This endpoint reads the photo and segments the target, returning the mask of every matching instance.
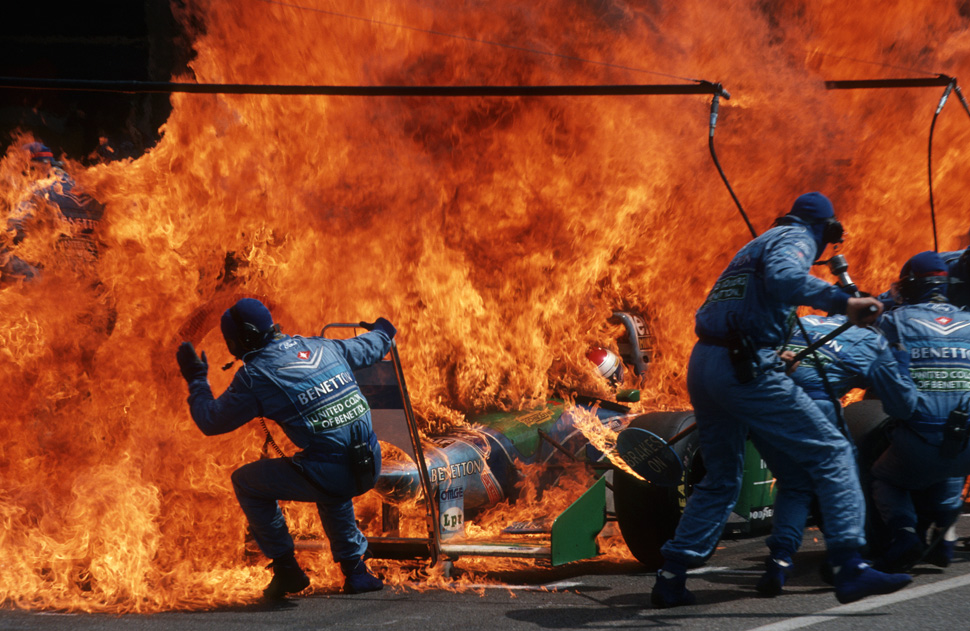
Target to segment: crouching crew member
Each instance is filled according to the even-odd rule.
[[[970,471],[970,451],[967,447],[967,413],[970,408],[970,313],[947,302],[948,266],[939,254],[928,250],[913,257],[903,266],[895,291],[903,303],[883,316],[879,322],[891,345],[909,358],[908,370],[921,395],[914,415],[894,429],[890,446],[872,467],[874,501],[889,535],[890,546],[876,566],[891,570],[907,568],[924,558],[945,567],[952,556],[955,541],[942,540],[942,535],[956,520],[962,508],[963,481]],[[935,549],[926,551],[927,534],[919,524],[914,498],[927,522],[935,527],[928,537]]]
[[[908,575],[890,575],[875,571],[862,560],[859,551],[865,543],[864,501],[850,443],[791,379],[779,354],[799,305],[808,305],[832,313],[845,313],[854,324],[871,323],[881,310],[881,303],[873,298],[849,297],[842,289],[809,275],[809,269],[827,243],[841,242],[842,231],[829,200],[819,192],[799,196],[789,213],[777,221],[775,226],[743,247],[715,283],[704,304],[697,311],[695,329],[699,339],[689,360],[687,384],[697,423],[701,453],[707,473],[693,489],[673,538],[661,548],[665,562],[658,574],[651,598],[655,606],[668,607],[693,604],[695,597],[686,587],[687,568],[701,566],[713,553],[740,492],[746,439],[749,434],[772,444],[808,476],[820,501],[829,561],[835,571],[835,594],[842,603],[899,589],[912,581]],[[764,459],[773,471],[781,469],[774,460]]]
[[[281,335],[268,309],[258,300],[244,297],[222,315],[221,330],[231,354],[245,362],[223,394],[214,399],[207,377],[208,368],[204,352],[200,359],[190,342],[183,342],[177,352],[177,361],[189,387],[188,401],[193,421],[206,436],[234,431],[256,417],[273,419],[301,451],[291,458],[264,459],[241,466],[231,476],[235,493],[261,551],[272,560],[273,578],[263,594],[272,600],[307,588],[310,581],[295,559],[293,541],[277,501],[316,502],[334,560],[338,562],[345,576],[344,590],[352,594],[383,589],[383,582],[368,571],[364,558],[368,542],[356,523],[352,498],[373,488],[380,471],[381,456],[379,444],[373,432],[369,405],[357,385],[352,371],[378,362],[388,352],[396,330],[385,318],[377,319],[370,332],[348,340]]]
[[[791,374],[792,378],[818,406],[834,427],[844,434],[848,432],[841,414],[841,398],[854,388],[871,389],[879,399],[886,414],[897,419],[908,419],[915,409],[919,394],[905,367],[901,369],[884,336],[876,328],[852,327],[807,356]],[[804,531],[815,494],[810,477],[790,460],[771,443],[754,436],[753,441],[760,454],[765,455],[781,469],[772,471],[778,477],[771,535],[767,539],[770,555],[765,564],[767,569],[755,587],[762,595],[773,596],[780,594],[792,567],[792,557],[801,545]],[[803,317],[786,349],[795,354],[845,323],[848,319],[841,315],[827,317],[810,315]]]

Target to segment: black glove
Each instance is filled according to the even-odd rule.
[[[191,382],[198,379],[207,379],[208,367],[205,352],[203,352],[201,358],[197,355],[193,345],[189,342],[183,342],[179,347],[177,351],[176,356],[180,369],[187,382]]]
[[[377,330],[382,331],[391,339],[393,339],[396,333],[396,329],[391,322],[381,316],[375,322],[371,323],[360,321],[359,326],[369,331]]]

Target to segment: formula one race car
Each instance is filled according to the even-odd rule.
[[[356,372],[356,378],[371,407],[374,427],[383,448],[382,472],[374,490],[362,496],[364,501],[379,501],[378,524],[362,524],[370,542],[370,553],[379,558],[450,562],[461,557],[514,557],[539,559],[558,565],[598,555],[599,535],[609,521],[614,521],[634,558],[653,570],[661,565],[660,546],[671,537],[694,485],[704,473],[691,411],[633,414],[629,404],[639,400],[639,391],[617,391],[616,402],[580,395],[569,401],[552,399],[539,409],[468,416],[468,425],[439,435],[423,435],[413,412],[397,346],[394,342],[385,360]],[[773,479],[756,451],[749,444],[742,493],[726,532],[737,534],[765,532],[772,521]],[[642,317],[617,311],[612,318],[625,332],[617,342],[620,358],[596,348],[588,356],[604,378],[617,380],[624,364],[641,377],[647,374],[651,341]],[[623,464],[608,439],[595,446],[587,438],[591,423],[612,439],[629,428],[648,433],[665,444],[666,466],[663,478],[647,481]],[[478,537],[477,522],[498,505],[515,502],[523,485],[529,485],[541,495],[568,490],[567,506],[556,514],[516,520],[499,529],[499,536]],[[194,311],[179,330],[176,338],[197,343],[216,327],[223,309],[243,296],[230,291]],[[353,336],[360,323],[326,325],[322,335],[336,337]],[[423,528],[402,527],[402,514],[417,511]],[[323,547],[320,541],[302,540],[296,546],[310,549]],[[543,502],[535,512],[550,511]]]
[[[635,415],[622,403],[580,396],[570,405],[563,401],[550,401],[541,409],[481,415],[469,418],[470,426],[439,436],[421,437],[412,409],[396,344],[385,360],[355,374],[362,391],[371,404],[374,427],[384,447],[383,471],[373,492],[381,496],[381,534],[368,533],[371,553],[380,558],[398,559],[417,558],[449,562],[461,557],[535,557],[557,565],[598,555],[597,537],[609,520],[615,520],[626,544],[636,559],[652,569],[660,566],[659,547],[672,535],[693,485],[704,475],[697,448],[696,435],[689,435],[669,446],[680,466],[676,473],[659,482],[648,482],[619,467],[586,439],[579,425],[593,416],[613,434],[627,427],[641,428],[667,440],[693,425],[691,412],[661,412]],[[465,527],[491,507],[514,498],[520,482],[526,474],[540,476],[532,483],[554,487],[564,467],[581,467],[596,480],[562,512],[547,519],[509,524],[498,538],[464,537]],[[759,532],[770,523],[773,494],[772,479],[759,455],[749,446],[743,493],[729,528],[736,533]],[[619,312],[613,315],[627,333],[618,346],[624,362],[640,374],[646,371],[645,330],[641,317]],[[400,537],[398,505],[422,500],[428,531],[424,537]],[[325,336],[357,325],[335,324],[324,328]],[[613,369],[602,356],[591,354],[590,359],[605,366],[604,377]],[[639,392],[624,392],[618,399],[636,400]]]

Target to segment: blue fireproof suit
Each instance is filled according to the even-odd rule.
[[[884,315],[878,322],[892,345],[905,349],[910,361],[909,372],[921,395],[914,414],[894,430],[891,445],[873,466],[873,499],[882,518],[891,531],[917,527],[917,515],[911,492],[918,492],[923,505],[930,506],[931,516],[944,529],[962,505],[962,480],[970,471],[970,449],[966,448],[954,458],[942,458],[938,450],[943,438],[943,427],[951,411],[957,408],[967,411],[970,403],[970,313],[948,303],[925,302],[911,305],[902,305]]]
[[[51,170],[51,177],[42,181],[43,185],[31,193],[30,199],[22,204],[15,215],[8,220],[8,229],[14,232],[13,244],[18,244],[26,237],[25,224],[35,217],[46,205],[56,210],[58,219],[66,221],[70,227],[70,234],[62,237],[58,244],[60,253],[79,269],[91,266],[98,258],[99,244],[97,235],[105,209],[103,205],[82,190],[65,170],[55,166]],[[0,282],[19,278],[30,280],[40,273],[39,266],[21,259],[0,247],[0,259],[5,259],[0,268]]]
[[[264,459],[242,466],[231,474],[234,489],[259,547],[267,557],[275,559],[293,553],[294,545],[277,500],[316,502],[335,562],[360,558],[368,543],[356,524],[352,497],[358,494],[347,451],[355,431],[371,443],[379,476],[380,448],[372,428],[370,409],[351,371],[376,363],[390,350],[391,339],[385,332],[377,330],[346,340],[278,335],[265,347],[244,355],[245,366],[237,371],[228,389],[215,400],[206,379],[196,379],[189,383],[189,404],[193,420],[205,435],[217,435],[235,430],[254,418],[263,417],[276,421],[290,440],[302,450],[291,459],[302,474],[284,459]]]
[[[827,547],[850,553],[864,544],[864,503],[850,443],[823,414],[813,400],[784,372],[785,365],[776,352],[782,345],[793,322],[796,305],[808,305],[830,313],[845,313],[849,296],[840,289],[808,274],[819,248],[808,227],[795,218],[792,224],[773,227],[743,247],[723,272],[696,315],[695,329],[699,338],[690,357],[687,384],[698,428],[700,449],[706,470],[705,478],[696,485],[673,538],[662,547],[664,559],[690,567],[699,566],[713,553],[740,492],[745,444],[748,434],[777,448],[772,455],[762,454],[769,467],[777,473],[785,467],[774,454],[782,454],[809,477],[822,506]],[[757,349],[756,378],[746,383],[738,382],[725,341],[733,330],[746,335]]]
[[[918,392],[907,371],[901,370],[884,336],[875,328],[851,327],[804,359],[791,377],[822,410],[835,428],[840,426],[836,406],[841,404],[830,398],[829,389],[838,400],[854,388],[871,388],[881,401],[885,412],[894,418],[905,419],[911,415],[917,404]],[[769,442],[755,438],[753,442],[763,456],[767,453],[772,461],[780,463],[781,469],[774,472],[778,479],[772,531],[766,542],[774,558],[790,560],[800,546],[814,493],[811,479],[803,469],[795,466]],[[846,322],[846,317],[840,315],[825,317],[811,315],[800,319],[808,339],[802,334],[801,328],[797,327],[786,349],[797,353]],[[822,367],[822,373],[818,369],[818,361]]]

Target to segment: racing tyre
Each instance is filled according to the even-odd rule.
[[[893,421],[883,410],[881,402],[875,399],[866,399],[847,405],[842,414],[856,447],[861,486],[866,500],[866,528],[869,547],[868,554],[873,557],[880,556],[888,544],[886,540],[886,531],[872,501],[871,475],[870,471],[872,466],[889,446]]]
[[[685,466],[679,485],[668,487],[649,484],[618,468],[614,468],[613,491],[617,522],[624,540],[634,557],[650,570],[659,569],[664,562],[659,549],[674,533],[693,485],[703,477],[698,450],[697,432],[693,432],[671,446]],[[642,415],[634,419],[629,426],[645,429],[667,440],[694,423],[693,411],[680,412],[659,412]]]

